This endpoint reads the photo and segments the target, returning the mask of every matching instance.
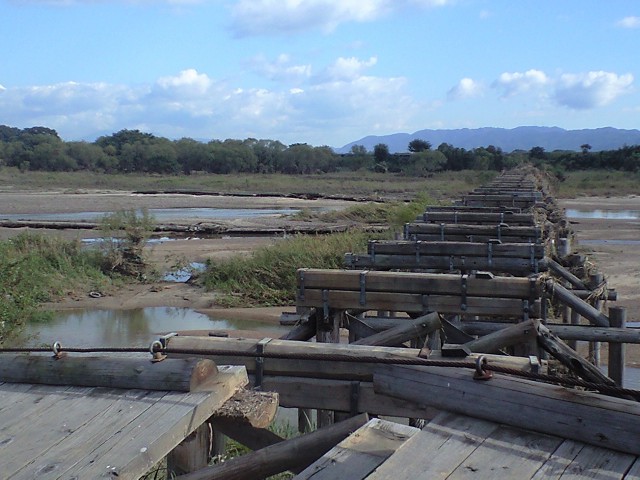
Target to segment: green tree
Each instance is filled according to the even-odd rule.
[[[386,163],[389,159],[390,155],[388,145],[381,143],[374,146],[374,152],[373,152],[376,163],[382,164]]]
[[[420,139],[414,139],[409,142],[408,147],[408,152],[416,153],[425,151],[430,150],[432,146],[430,142]]]

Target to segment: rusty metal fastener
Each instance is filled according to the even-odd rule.
[[[53,353],[53,358],[57,360],[66,356],[66,352],[62,352],[60,351],[62,347],[61,346],[60,342],[56,341],[51,346]]]
[[[473,379],[478,380],[487,380],[492,379],[493,375],[491,371],[486,370],[483,368],[487,363],[486,357],[483,354],[476,359],[476,368]]]
[[[162,351],[164,348],[163,344],[158,340],[154,340],[150,345],[149,350],[152,356],[152,362],[156,363],[164,360],[168,356],[162,353]]]

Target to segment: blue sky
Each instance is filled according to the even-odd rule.
[[[173,139],[187,137],[201,140],[254,137],[338,147],[362,137],[437,128],[514,127],[524,125],[554,126],[575,129],[609,126],[628,129],[640,128],[640,2],[633,0],[83,0],[0,0],[0,123],[21,128],[40,125],[56,129],[64,140],[89,140],[124,129],[136,129]]]

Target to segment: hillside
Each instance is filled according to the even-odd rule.
[[[529,150],[537,145],[548,151],[559,150],[571,150],[578,151],[583,144],[591,145],[592,151],[609,150],[614,150],[626,145],[635,145],[640,144],[640,130],[626,130],[609,127],[595,129],[567,130],[556,127],[545,127],[524,126],[511,129],[497,128],[488,127],[475,129],[421,130],[411,134],[407,133],[401,133],[379,136],[367,136],[336,149],[336,153],[348,153],[353,145],[363,145],[371,152],[376,144],[382,143],[387,145],[391,153],[406,152],[408,143],[415,138],[429,141],[435,149],[442,143],[448,143],[454,146],[469,149],[491,145],[502,148],[506,153],[516,150]]]

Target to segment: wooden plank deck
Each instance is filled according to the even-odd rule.
[[[86,387],[78,387],[0,383],[0,476],[4,479],[71,479],[98,478],[138,479],[147,472],[185,438],[205,421],[240,388],[247,384],[248,380],[245,368],[236,366],[222,366],[209,391],[192,393]]]
[[[557,437],[533,432],[452,413],[442,412],[422,430],[413,434],[399,445],[372,470],[370,462],[371,456],[383,449],[352,436],[311,466],[295,479],[318,478],[339,478],[381,480],[482,479],[560,479],[564,480],[589,478],[606,480],[623,479],[630,480],[639,478],[640,462],[636,456]],[[344,454],[345,446],[358,442],[357,453]],[[325,476],[333,471],[339,475]]]

